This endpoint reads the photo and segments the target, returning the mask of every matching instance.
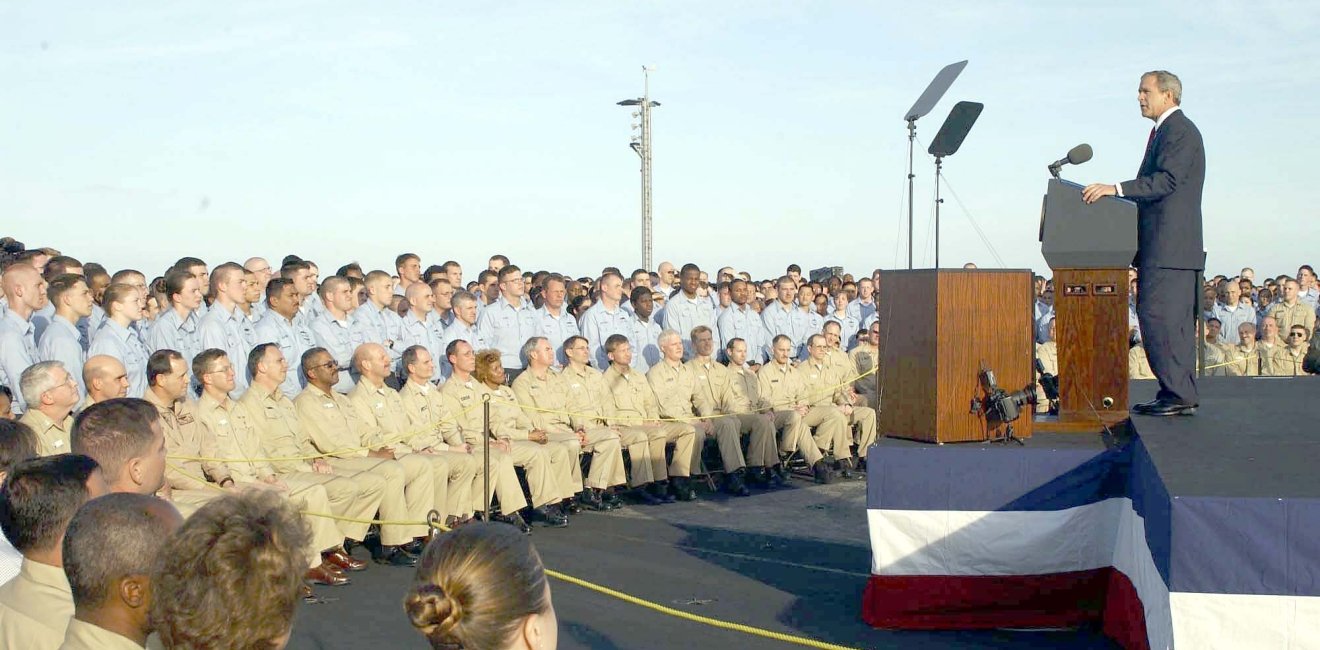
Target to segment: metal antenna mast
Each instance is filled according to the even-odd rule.
[[[649,73],[655,69],[650,66],[643,66],[644,78],[644,92],[643,97],[616,102],[621,106],[635,106],[639,108],[632,113],[633,118],[639,121],[633,123],[632,129],[641,133],[632,136],[630,146],[639,156],[641,163],[641,171],[642,269],[652,269],[652,252],[653,248],[652,225],[653,221],[652,208],[652,149],[651,108],[660,106],[660,102],[649,100]]]

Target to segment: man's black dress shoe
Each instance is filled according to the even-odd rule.
[[[417,557],[406,552],[400,547],[385,547],[378,553],[373,553],[372,559],[378,564],[403,567],[411,567],[416,566],[417,561]]]
[[[538,524],[545,527],[556,528],[560,528],[568,526],[568,518],[552,505],[545,506],[531,509],[529,518],[529,523]]]
[[[1185,405],[1170,401],[1159,401],[1154,404],[1135,412],[1141,415],[1158,417],[1173,416],[1188,416],[1195,415],[1197,409],[1197,405]]]

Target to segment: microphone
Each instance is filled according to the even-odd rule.
[[[1093,150],[1089,144],[1084,143],[1076,146],[1069,151],[1065,157],[1049,165],[1048,170],[1055,179],[1059,178],[1059,172],[1062,166],[1068,164],[1079,165],[1089,161],[1093,155]]]

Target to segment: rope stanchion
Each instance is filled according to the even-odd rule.
[[[483,501],[482,518],[483,522],[488,522],[491,498],[490,485],[490,445],[492,436],[490,422],[490,412],[491,394],[487,393],[482,396],[483,410],[483,469],[483,491],[482,495]]]

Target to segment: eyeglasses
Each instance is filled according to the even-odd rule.
[[[339,367],[336,361],[332,360],[325,363],[311,366],[312,370],[313,369],[339,370]]]
[[[1292,332],[1288,334],[1288,337],[1292,338],[1293,337],[1302,337],[1306,336],[1302,333],[1298,332]]]

